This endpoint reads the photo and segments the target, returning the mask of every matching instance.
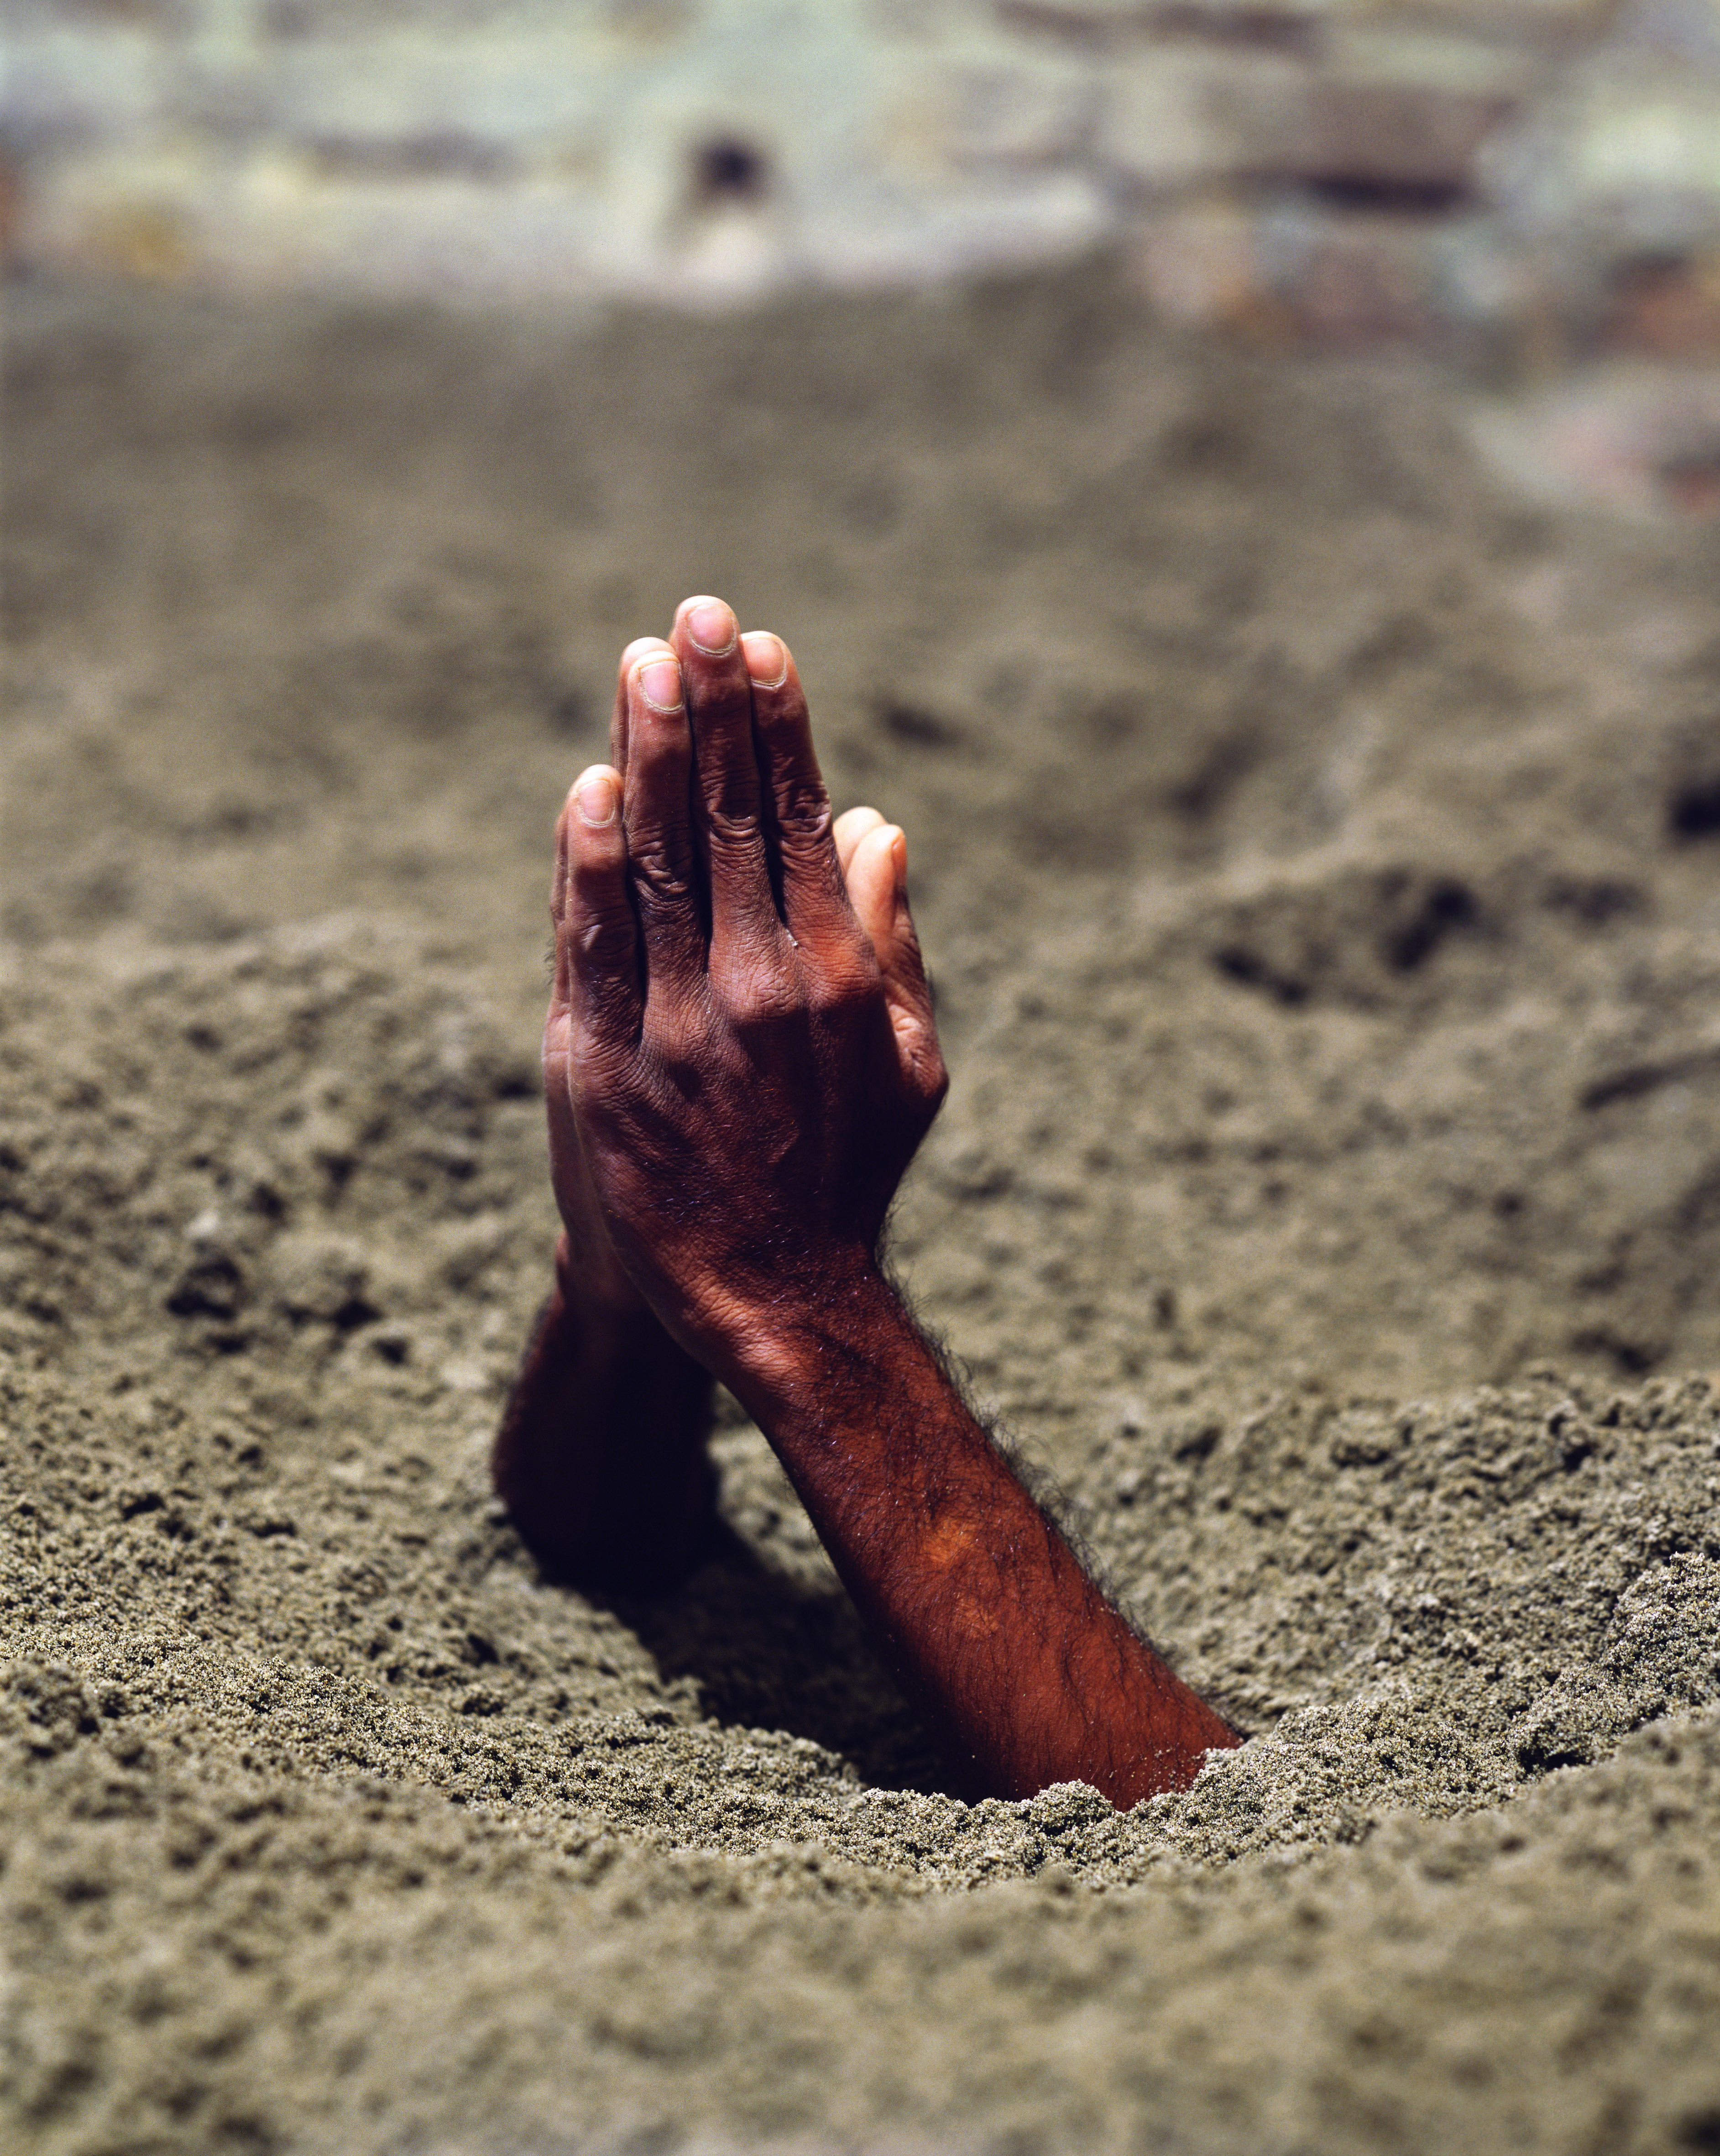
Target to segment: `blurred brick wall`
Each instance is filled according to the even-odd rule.
[[[1122,243],[1168,314],[1335,342],[1467,332],[1553,345],[1720,352],[1720,0],[8,0],[0,119],[0,234],[14,265],[124,272],[244,288],[300,286],[586,300],[633,291],[711,304],[793,282],[886,283],[1074,253],[1106,238]]]

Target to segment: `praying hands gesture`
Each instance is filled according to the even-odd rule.
[[[880,1265],[879,1243],[894,1193],[947,1088],[928,988],[907,902],[903,834],[865,808],[833,821],[793,660],[773,634],[746,634],[720,599],[685,602],[670,639],[634,643],[621,658],[609,764],[577,780],[558,823],[553,895],[557,969],[544,1049],[552,1178],[563,1222],[556,1284],[496,1444],[495,1478],[528,1543],[576,1583],[665,1586],[697,1560],[711,1520],[715,1480],[704,1448],[712,1376],[727,1384],[764,1430],[886,1658],[934,1717],[976,1793],[1020,1798],[1058,1780],[1086,1779],[1121,1806],[1192,1781],[1207,1751],[1239,1740],[1105,1599],[974,1418]]]

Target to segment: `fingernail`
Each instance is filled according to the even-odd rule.
[[[675,662],[665,657],[644,661],[637,670],[636,677],[643,699],[654,709],[664,713],[680,710],[683,701],[680,670]]]
[[[786,680],[788,662],[786,648],[778,638],[768,632],[748,632],[742,639],[742,647],[749,677],[755,686],[768,689],[781,687]]]
[[[615,788],[612,779],[606,773],[594,773],[582,778],[576,788],[576,800],[582,821],[589,828],[600,829],[610,824],[615,817],[617,807]]]
[[[734,647],[737,627],[734,614],[727,604],[718,599],[701,599],[691,607],[686,617],[686,628],[693,644],[703,653],[713,656],[727,654]]]

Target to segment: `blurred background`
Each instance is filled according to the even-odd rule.
[[[1353,348],[1397,341],[1452,352],[1494,379],[1541,381],[1578,358],[1635,362],[1620,378],[1484,429],[1490,449],[1537,489],[1643,509],[1711,505],[1720,404],[1712,381],[1644,382],[1643,363],[1682,365],[1720,356],[1720,11],[1712,0],[10,0],[0,114],[0,249],[13,271],[125,277],[238,293],[315,292],[581,310],[625,296],[718,308],[798,288],[901,286],[1115,249],[1158,319],[1266,341]]]
[[[1575,347],[1687,353],[1720,351],[1720,13],[1710,0],[9,0],[4,105],[6,247],[13,264],[265,290],[297,288],[586,302],[633,293],[713,305],[786,286],[899,284],[1122,244],[1156,305],[1171,317],[1333,341],[1463,333],[1547,357]]]

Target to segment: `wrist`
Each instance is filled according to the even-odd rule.
[[[556,1294],[567,1311],[601,1327],[619,1326],[627,1320],[650,1315],[649,1305],[624,1273],[613,1249],[597,1249],[586,1239],[576,1239],[565,1226],[557,1236],[552,1262]]]
[[[544,1314],[544,1343],[557,1361],[577,1366],[586,1383],[598,1382],[610,1370],[637,1361],[641,1356],[678,1356],[684,1352],[670,1338],[649,1303],[627,1284],[618,1292],[599,1269],[596,1277],[565,1230],[558,1236],[553,1258],[553,1286]]]
[[[750,1302],[725,1328],[726,1340],[717,1373],[761,1426],[768,1427],[826,1399],[833,1386],[872,1365],[903,1337],[919,1337],[906,1306],[870,1253],[841,1254],[800,1270],[778,1291]]]

